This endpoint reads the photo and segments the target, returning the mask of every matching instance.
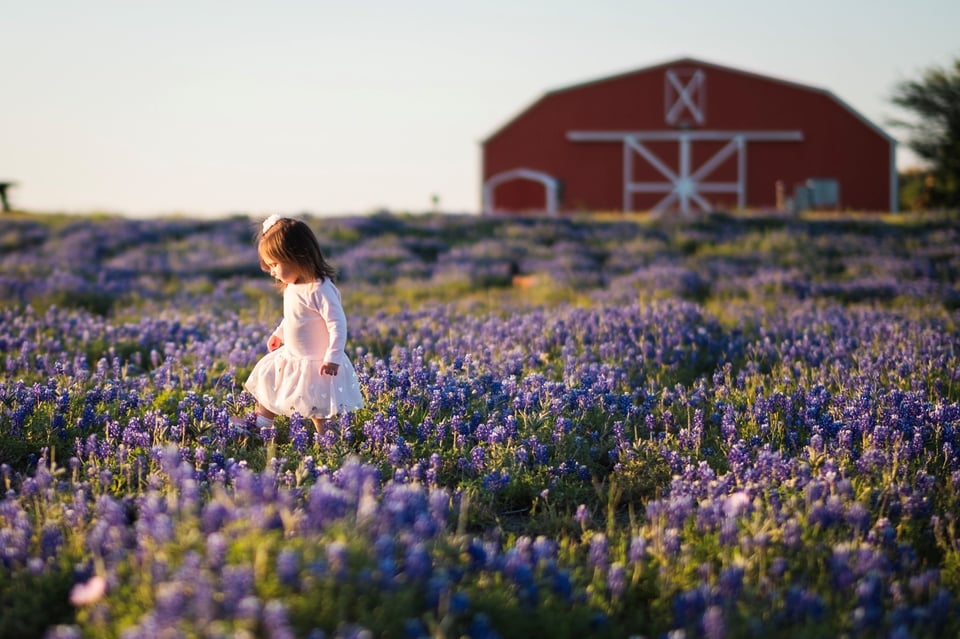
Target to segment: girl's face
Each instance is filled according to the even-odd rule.
[[[274,278],[286,284],[295,284],[300,280],[300,276],[296,271],[293,266],[287,263],[277,262],[270,258],[265,258],[264,262],[268,269],[269,274]]]

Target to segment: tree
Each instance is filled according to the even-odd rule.
[[[951,67],[944,68],[934,67],[927,69],[919,81],[903,81],[896,86],[892,98],[893,103],[917,117],[913,122],[894,120],[892,125],[910,130],[907,145],[922,159],[928,161],[933,184],[930,195],[930,205],[953,207],[960,206],[960,59],[956,59]]]

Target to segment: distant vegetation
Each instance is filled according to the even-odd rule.
[[[599,218],[513,218],[431,215],[393,215],[384,213],[367,217],[312,219],[311,223],[339,273],[339,280],[356,313],[416,307],[431,300],[462,305],[489,303],[492,293],[512,301],[589,303],[598,296],[621,302],[676,297],[721,309],[732,301],[762,302],[765,293],[788,291],[799,297],[826,297],[844,301],[911,302],[918,297],[956,308],[957,265],[943,238],[954,234],[957,213],[896,215],[808,214],[802,217],[762,217],[715,214],[692,221],[651,220],[608,216]],[[224,307],[272,320],[279,302],[267,276],[259,271],[253,239],[256,224],[243,216],[225,220],[91,218],[64,216],[8,215],[0,228],[0,296],[12,303],[85,309],[103,315],[163,307],[189,308],[215,300]]]
[[[910,210],[945,207],[955,209],[960,208],[960,57],[945,67],[932,66],[924,71],[920,79],[901,81],[894,89],[891,99],[892,103],[911,115],[911,120],[893,120],[892,125],[908,131],[907,145],[927,166],[904,175],[906,188],[901,190],[901,201]]]

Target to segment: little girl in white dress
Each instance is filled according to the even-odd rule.
[[[291,416],[295,412],[312,419],[318,432],[322,432],[326,420],[336,415],[361,408],[364,403],[356,372],[344,350],[347,338],[347,323],[339,291],[333,282],[334,269],[323,257],[316,237],[308,225],[298,220],[271,215],[263,223],[257,246],[261,268],[277,280],[283,292],[283,319],[267,340],[268,353],[255,366],[244,386],[257,400],[257,427],[271,427],[276,414]]]

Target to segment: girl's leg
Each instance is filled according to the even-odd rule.
[[[316,432],[321,435],[325,433],[329,426],[331,419],[329,418],[316,418],[311,418],[314,425]]]
[[[259,432],[259,428],[269,427],[273,425],[273,420],[276,415],[258,403],[256,411],[255,432]],[[233,416],[230,419],[230,424],[237,433],[243,435],[250,435],[251,432],[247,422],[243,417]]]
[[[257,410],[257,418],[256,422],[258,427],[267,427],[271,426],[276,415],[258,403]]]

